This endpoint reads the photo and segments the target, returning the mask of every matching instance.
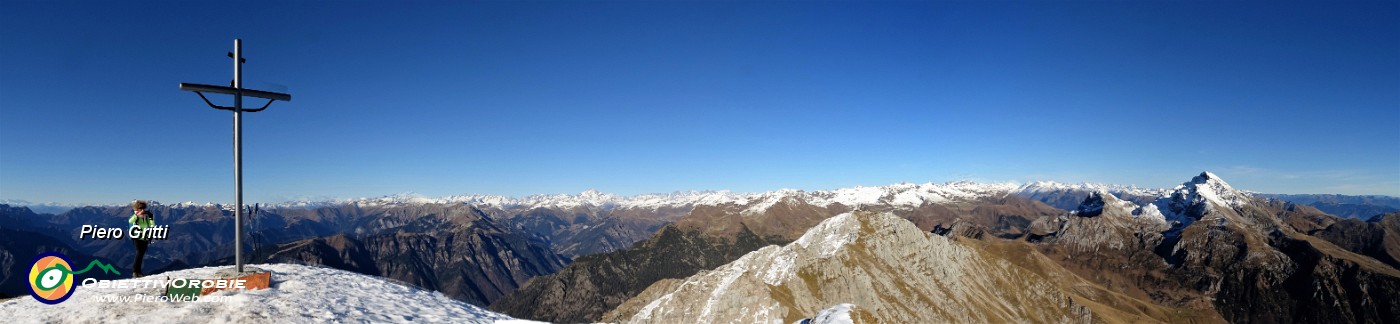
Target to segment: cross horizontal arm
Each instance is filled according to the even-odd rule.
[[[203,93],[199,91],[195,91],[197,95],[199,95],[210,107],[222,110],[235,111],[239,111],[239,109],[235,107],[221,106],[213,104]],[[268,100],[266,104],[260,108],[254,109],[243,109],[240,111],[247,112],[258,112],[266,109],[276,100]]]
[[[205,92],[226,94],[233,95],[238,94],[240,90],[232,87],[187,83],[179,83],[180,90],[198,92]],[[272,100],[290,101],[292,95],[266,91],[246,89],[241,89],[242,95]]]

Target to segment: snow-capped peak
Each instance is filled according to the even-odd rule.
[[[202,207],[220,207],[222,205],[211,202],[203,202],[203,203],[192,201],[187,201],[183,202],[178,202],[167,206],[174,208]]]
[[[1234,189],[1222,179],[1210,172],[1203,172],[1188,181],[1175,187],[1169,196],[1160,199],[1154,203],[1167,220],[1178,223],[1175,228],[1182,228],[1206,216],[1221,210],[1236,210],[1247,204],[1252,195],[1248,193]]]
[[[1207,185],[1217,190],[1226,191],[1237,191],[1218,176],[1210,172],[1206,171],[1194,177],[1189,182],[1182,184],[1185,185],[1190,184],[1203,185]]]
[[[1234,189],[1222,179],[1210,172],[1203,172],[1199,175],[1194,177],[1189,181],[1174,188],[1173,196],[1180,194],[1187,197],[1199,197],[1217,205],[1228,208],[1236,208],[1245,203],[1248,198],[1248,194]]]

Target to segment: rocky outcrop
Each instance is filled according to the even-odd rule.
[[[486,210],[494,218],[499,220],[507,227],[519,230],[524,234],[548,238],[552,247],[557,253],[573,258],[580,256],[613,251],[624,248],[649,237],[662,227],[689,213],[693,206],[689,205],[642,208],[600,208],[596,206],[583,205],[568,207],[539,207],[523,210],[491,208]]]
[[[1124,252],[1149,251],[1163,241],[1162,233],[1170,227],[1164,218],[1155,208],[1138,206],[1130,202],[1120,200],[1110,194],[1103,192],[1096,192],[1087,197],[1076,211],[1064,216],[1053,218],[1053,222],[1058,223],[1054,239],[1049,242],[1077,253],[1089,253],[1102,249],[1115,251],[1111,253]]]
[[[1367,221],[1348,219],[1333,221],[1323,228],[1312,230],[1309,234],[1335,244],[1339,247],[1355,253],[1371,257],[1400,270],[1400,213],[1390,213],[1376,216]]]
[[[319,265],[392,279],[426,289],[438,291],[450,297],[483,307],[522,285],[532,277],[553,273],[568,263],[567,259],[552,252],[543,242],[533,241],[527,237],[500,229],[485,218],[463,224],[442,224],[442,229],[434,231],[378,234],[359,238],[342,235],[300,241],[282,245],[279,250],[267,257],[263,262],[292,263]]]
[[[637,243],[629,249],[581,257],[557,273],[532,279],[513,293],[491,305],[490,309],[519,317],[554,322],[593,322],[604,313],[658,281],[670,278],[684,278],[704,269],[711,269],[736,259],[748,252],[770,244],[742,226],[731,240],[705,235],[698,231],[682,229],[668,225],[648,240]]]
[[[1092,311],[1061,291],[1046,278],[1000,259],[985,256],[978,250],[961,245],[947,238],[933,235],[892,214],[857,212],[838,215],[819,224],[794,242],[785,246],[768,246],[712,271],[706,271],[686,279],[661,281],[606,315],[602,320],[639,323],[726,322],[794,322],[838,303],[858,304],[877,322],[921,323],[940,322],[1091,322],[1096,318]]]

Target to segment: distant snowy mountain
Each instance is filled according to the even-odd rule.
[[[590,190],[577,194],[533,195],[521,198],[495,195],[459,195],[435,198],[409,193],[370,198],[338,199],[315,201],[301,201],[273,204],[272,207],[316,207],[352,204],[363,206],[386,206],[416,204],[465,204],[503,209],[520,209],[543,208],[569,209],[581,207],[591,207],[603,209],[618,209],[639,208],[650,209],[694,205],[712,205],[743,202],[745,195],[731,193],[727,191],[688,191],[665,194],[648,194],[629,196],[605,193],[595,190]]]
[[[433,323],[492,323],[506,321],[521,321],[449,298],[441,294],[393,283],[380,278],[332,269],[290,264],[266,264],[254,266],[272,271],[274,284],[270,289],[241,291],[231,290],[216,292],[205,297],[209,299],[225,298],[208,302],[110,301],[114,299],[161,295],[162,288],[145,288],[107,289],[79,286],[70,298],[56,305],[45,305],[27,296],[0,302],[0,317],[11,323],[107,323],[118,322],[141,323],[316,323],[351,321],[355,322],[394,323],[422,322]],[[161,274],[173,278],[212,278],[218,268],[208,267]]]
[[[1097,192],[1109,193],[1121,199],[1138,204],[1148,204],[1171,193],[1169,189],[1152,189],[1133,186],[1114,185],[1094,183],[1069,184],[1050,181],[1038,181],[1023,185],[1014,190],[1014,194],[1027,198],[1040,201],[1060,209],[1071,210],[1078,206],[1088,193]]]
[[[924,205],[963,202],[1014,195],[1038,201],[1063,210],[1073,210],[1092,192],[1109,193],[1119,199],[1139,205],[1150,205],[1182,188],[1141,188],[1136,186],[1094,183],[1063,183],[1051,181],[1039,181],[1022,184],[1011,182],[983,183],[967,181],[954,181],[944,183],[903,183],[881,186],[858,186],[828,190],[807,190],[785,189],[756,193],[738,193],[727,191],[683,191],[664,194],[649,194],[626,196],[590,190],[577,194],[533,195],[521,198],[495,195],[459,195],[435,198],[410,193],[368,198],[289,202],[269,205],[274,208],[299,208],[334,206],[351,204],[364,207],[424,204],[466,204],[484,208],[495,208],[505,210],[524,210],[546,208],[563,210],[582,208],[601,210],[627,209],[692,208],[696,206],[718,206],[729,205],[746,206],[747,214],[759,214],[786,199],[824,208],[835,204],[857,209],[868,206],[878,206],[901,209],[913,209]],[[1384,196],[1290,195],[1261,194],[1233,189],[1226,185],[1222,190],[1239,193],[1244,196],[1230,198],[1238,200],[1245,196],[1260,196],[1288,200],[1311,205],[1342,204],[1373,207],[1384,212],[1400,210],[1400,198]],[[1201,181],[1216,180],[1203,186],[1223,183],[1218,176],[1211,174]]]
[[[0,204],[15,206],[25,206],[35,213],[42,214],[58,214],[82,206],[50,202],[44,203],[31,202],[26,200],[8,199],[0,199]]]
[[[686,191],[628,196],[589,190],[576,194],[543,194],[520,197],[474,194],[433,197],[412,193],[405,193],[376,197],[306,200],[264,204],[265,208],[319,208],[351,205],[363,207],[385,207],[430,204],[465,204],[478,207],[514,211],[542,208],[565,210],[580,208],[602,211],[621,209],[653,210],[667,208],[691,208],[695,206],[719,206],[728,204],[749,206],[748,213],[761,213],[770,206],[788,198],[799,200],[811,205],[824,207],[837,204],[855,208],[875,205],[909,209],[928,204],[955,202],[1014,195],[1039,201],[1064,210],[1074,209],[1091,192],[1105,192],[1138,205],[1147,205],[1169,196],[1178,188],[1141,188],[1136,186],[1098,183],[1064,183],[1052,181],[1038,181],[1022,184],[1014,182],[981,183],[968,181],[953,181],[944,183],[903,183],[881,186],[858,186],[828,190],[806,190],[786,189],[755,193],[738,193],[725,190],[713,191]],[[1284,200],[1316,207],[1339,216],[1365,218],[1387,212],[1400,211],[1400,197],[1370,195],[1356,196],[1325,194],[1314,195],[1268,194],[1240,191],[1244,194]],[[28,207],[36,213],[57,214],[83,205],[38,203],[22,200],[0,200],[0,204]],[[212,206],[232,210],[228,204],[191,202],[168,204],[175,208]],[[93,205],[100,207],[117,205]]]
[[[123,207],[127,204],[71,204],[51,202],[38,203],[25,200],[13,199],[0,199],[0,205],[23,206],[38,214],[51,214],[56,215],[64,213],[74,209],[85,207]],[[209,202],[202,203],[190,201],[170,204],[163,204],[157,201],[147,200],[152,205],[163,205],[174,208],[197,207],[219,207],[232,210],[231,206]]]

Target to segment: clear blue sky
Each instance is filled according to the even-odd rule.
[[[177,91],[178,82],[228,83],[233,38],[244,38],[246,87],[290,91],[294,100],[245,117],[246,190],[249,203],[304,198],[379,196],[407,191],[428,195],[574,193],[591,188],[622,194],[715,189],[763,191],[781,188],[822,189],[903,182],[1059,180],[1171,187],[1206,169],[1216,172],[1238,188],[1264,192],[1400,195],[1400,2],[875,2],[238,2],[0,2],[0,198],[87,204],[135,200],[232,202],[231,113],[209,109],[192,93]]]

